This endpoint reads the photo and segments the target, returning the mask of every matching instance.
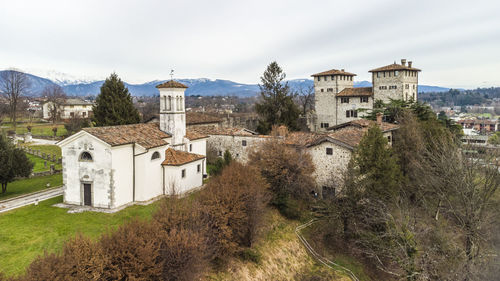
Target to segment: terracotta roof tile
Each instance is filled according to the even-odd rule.
[[[329,131],[337,131],[346,128],[351,127],[368,130],[372,125],[376,124],[376,121],[369,120],[365,119],[358,119],[352,121],[333,126],[327,129]],[[384,122],[382,122],[381,129],[384,132],[394,130],[399,128],[399,126],[395,124]]]
[[[164,132],[159,129],[159,124],[155,123],[150,123],[146,124],[139,124],[125,125],[101,127],[83,128],[82,130],[96,137],[113,146],[136,143],[148,149],[168,144],[169,143],[163,139],[172,137],[170,135]]]
[[[258,134],[256,133],[244,128],[233,127],[229,128],[220,128],[210,127],[206,126],[208,127],[201,127],[191,128],[191,130],[202,134],[211,135],[219,135],[240,136],[254,136]]]
[[[206,124],[209,123],[221,123],[222,119],[218,117],[198,112],[186,112],[186,125]]]
[[[416,68],[410,67],[406,65],[403,65],[395,63],[389,65],[373,69],[368,72],[372,72],[388,71],[401,70],[408,70],[417,71],[421,71],[421,70]]]
[[[156,86],[156,88],[188,88],[187,86],[183,84],[173,80],[169,80],[169,81],[163,83]]]
[[[285,137],[284,142],[284,144],[290,145],[301,146],[306,146],[314,142],[323,137],[324,137],[324,134],[317,133],[303,132],[291,132]]]
[[[358,87],[356,88],[347,88],[343,89],[340,93],[337,94],[338,97],[351,97],[368,96],[372,96],[373,94],[372,87]]]
[[[203,159],[206,157],[205,156],[197,154],[177,150],[170,148],[168,148],[165,152],[165,159],[162,163],[162,165],[173,166],[178,166],[186,164],[197,160]]]
[[[352,76],[356,76],[356,74],[347,72],[343,70],[332,69],[330,70],[318,73],[311,75],[312,77],[321,76],[338,75]]]
[[[186,138],[192,141],[193,140],[201,139],[204,138],[208,138],[209,136],[207,135],[194,130],[192,130],[188,128],[186,131]]]

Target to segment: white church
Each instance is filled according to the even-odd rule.
[[[160,123],[86,128],[58,143],[62,150],[63,166],[64,203],[71,205],[89,206],[97,208],[114,209],[137,202],[148,201],[163,195],[184,193],[201,186],[206,170],[206,144],[208,136],[192,131],[186,131],[186,123],[184,93],[187,86],[172,80],[157,86],[160,92]]]

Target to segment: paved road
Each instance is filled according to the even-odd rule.
[[[0,201],[0,213],[8,211],[25,206],[32,204],[36,204],[41,201],[42,201],[62,195],[63,191],[62,187],[55,188],[51,188],[50,190],[46,190],[33,193],[24,195],[21,196]]]

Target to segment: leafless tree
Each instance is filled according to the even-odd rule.
[[[50,114],[50,118],[52,121],[54,123],[58,121],[60,117],[62,105],[66,102],[67,97],[64,91],[60,85],[52,84],[45,87],[42,93],[43,96],[47,98],[47,102],[50,103],[48,107]]]
[[[31,85],[28,76],[24,73],[20,71],[13,69],[8,70],[4,71],[0,74],[0,95],[4,96],[8,100],[9,106],[9,113],[11,121],[13,122],[14,130],[16,129],[16,119],[19,105],[22,99],[22,95],[26,95]]]
[[[302,112],[302,115],[305,116],[309,111],[313,110],[314,104],[314,97],[315,99],[314,90],[314,86],[310,86],[306,88],[299,88],[299,89],[296,93],[296,98],[297,102],[299,105]]]

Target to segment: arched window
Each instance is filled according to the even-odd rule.
[[[156,152],[153,153],[151,159],[152,160],[160,158],[160,153],[156,151]]]
[[[82,152],[79,159],[81,161],[92,162],[93,160],[92,155],[88,152]]]

